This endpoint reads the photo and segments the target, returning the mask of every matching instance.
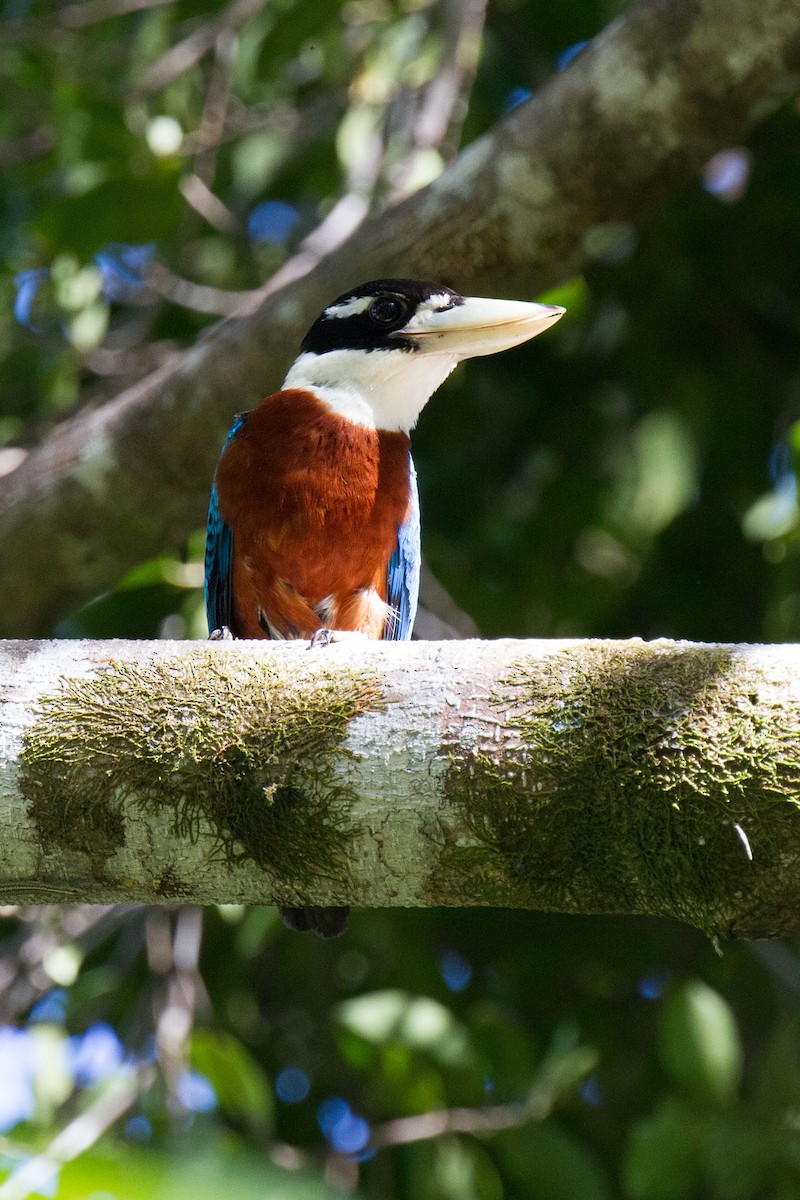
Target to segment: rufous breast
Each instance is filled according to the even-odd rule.
[[[312,392],[297,388],[276,392],[250,413],[220,460],[216,481],[221,514],[233,535],[233,592],[237,637],[307,637],[324,625],[339,629],[358,629],[372,637],[380,637],[386,617],[387,567],[409,507],[409,438],[405,433],[383,431],[359,425],[332,411]]]

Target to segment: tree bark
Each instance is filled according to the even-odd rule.
[[[163,368],[97,411],[69,420],[0,483],[0,543],[5,563],[0,584],[0,635],[46,632],[63,612],[112,585],[131,565],[181,541],[203,522],[208,485],[225,431],[234,412],[251,407],[279,382],[305,330],[324,304],[344,288],[365,279],[394,274],[441,279],[465,292],[530,296],[585,267],[595,247],[624,222],[636,221],[684,185],[709,154],[739,139],[797,89],[800,79],[800,6],[787,0],[643,0],[599,36],[538,94],[471,146],[429,187],[361,226],[340,248],[315,264],[309,256],[292,266],[297,277],[265,288],[263,305],[249,316],[220,323],[177,363]]]
[[[305,643],[32,642],[0,643],[0,812],[0,898],[3,902],[114,901],[263,902],[400,906],[479,905],[584,913],[647,914],[679,918],[717,936],[773,937],[800,926],[800,648],[653,642],[507,641],[345,645],[310,651]]]

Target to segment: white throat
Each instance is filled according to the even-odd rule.
[[[291,368],[283,384],[283,389],[295,387],[310,389],[334,412],[357,424],[370,428],[409,433],[432,394],[457,365],[458,358],[452,355],[409,351],[400,349],[367,351],[343,349],[320,354],[302,353]]]

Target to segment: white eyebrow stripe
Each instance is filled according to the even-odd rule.
[[[337,318],[347,317],[358,314],[366,310],[374,300],[374,296],[366,296],[353,299],[340,304],[330,306],[324,312],[324,316],[330,318],[332,317]]]
[[[434,311],[440,311],[444,308],[449,308],[453,306],[454,297],[447,293],[441,293],[432,295],[424,301],[420,307]]]

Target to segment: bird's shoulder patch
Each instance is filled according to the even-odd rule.
[[[233,624],[232,577],[233,540],[231,528],[222,515],[217,484],[217,472],[215,472],[208,509],[204,570],[204,590],[207,620],[210,633],[225,626],[229,627]],[[236,416],[223,446],[222,457],[243,426],[248,414],[242,413]]]
[[[387,579],[387,600],[391,613],[385,627],[383,636],[387,640],[409,640],[412,633],[418,601],[421,555],[420,513],[416,473],[412,457],[408,454],[408,500],[406,513],[398,529],[396,544],[388,564]]]

